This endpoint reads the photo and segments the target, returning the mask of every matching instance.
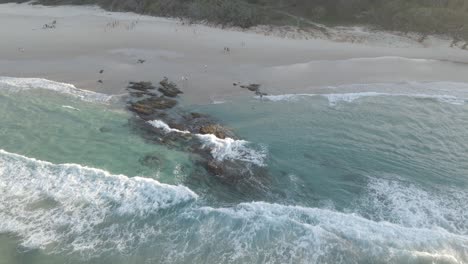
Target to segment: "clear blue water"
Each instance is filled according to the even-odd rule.
[[[468,106],[461,101],[443,100],[434,97],[382,95],[330,100],[323,96],[305,96],[276,101],[265,99],[243,98],[217,105],[185,105],[186,110],[212,114],[250,143],[252,149],[267,149],[266,166],[268,178],[259,182],[261,194],[254,189],[239,191],[208,177],[197,175],[198,168],[191,154],[147,142],[132,127],[129,114],[117,103],[88,102],[72,96],[44,90],[15,91],[0,89],[0,209],[0,263],[468,263]],[[157,156],[159,161],[152,165],[141,161],[149,155]]]

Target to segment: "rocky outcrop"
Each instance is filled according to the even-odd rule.
[[[137,114],[141,117],[141,115],[150,115],[154,113],[154,109],[150,107],[143,104],[138,103],[134,103],[129,106],[129,110]]]
[[[260,84],[251,84],[247,85],[241,85],[240,87],[244,89],[248,89],[250,91],[254,92],[259,91],[260,87]]]
[[[221,160],[213,154],[213,148],[224,146],[222,141],[210,145],[209,138],[200,138],[200,134],[205,135],[210,134],[222,140],[229,138],[235,139],[239,138],[233,132],[209,115],[193,112],[188,112],[176,107],[178,102],[175,97],[182,93],[175,84],[164,78],[160,83],[160,87],[156,90],[150,82],[131,82],[128,88],[130,96],[127,108],[136,115],[131,124],[133,128],[149,142],[163,145],[169,148],[191,153],[191,157],[203,172],[197,172],[197,177],[205,177],[209,180],[215,179],[227,186],[234,186],[242,192],[249,188],[258,192],[257,187],[265,185],[264,180],[269,178],[265,168],[246,161],[231,159],[225,159]],[[140,160],[141,165],[151,167],[160,167],[160,159],[155,156],[149,155]],[[165,122],[161,126],[155,125],[148,122],[153,120]],[[262,175],[258,180],[254,175]],[[257,182],[263,182],[260,186]]]
[[[160,88],[159,86],[158,91],[162,93],[164,95],[170,97],[175,97],[179,94],[182,94],[183,92],[179,89],[177,87],[173,82],[171,82],[165,77],[160,83]]]
[[[129,84],[127,88],[130,89],[136,90],[144,92],[148,92],[150,90],[154,90],[155,88],[152,84],[151,82],[129,82]]]
[[[209,124],[200,127],[199,132],[201,134],[212,134],[221,139],[225,139],[229,133],[227,129],[217,124]]]
[[[241,88],[246,89],[250,91],[256,93],[254,94],[261,97],[269,94],[260,91],[261,84],[250,84],[248,85],[240,85]],[[237,84],[233,85],[236,86],[236,85]]]
[[[163,97],[154,96],[152,97],[137,101],[138,102],[131,103],[129,109],[142,117],[141,115],[145,115],[144,119],[148,119],[148,116],[154,114],[157,110],[161,110],[173,108],[177,103],[177,101],[172,99]]]

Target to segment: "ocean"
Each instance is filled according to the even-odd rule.
[[[217,104],[192,104],[187,99],[178,106],[182,109],[212,116],[234,131],[239,138],[220,139],[210,135],[194,135],[217,161],[241,161],[250,176],[240,181],[221,180],[206,173],[193,153],[180,146],[149,142],[135,124],[133,115],[125,107],[123,96],[102,94],[78,89],[72,85],[43,79],[0,77],[0,263],[338,263],[468,263],[468,84],[448,82],[415,82],[360,84],[328,88],[327,93],[235,97]],[[166,134],[191,133],[172,128],[159,119],[150,123]]]

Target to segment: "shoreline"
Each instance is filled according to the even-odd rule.
[[[183,24],[177,19],[144,16],[131,13],[108,12],[94,6],[57,6],[51,7],[22,4],[0,4],[0,34],[8,37],[9,41],[0,43],[0,76],[19,77],[37,77],[72,84],[79,88],[109,94],[119,94],[124,92],[129,81],[149,81],[156,83],[166,76],[177,84],[185,93],[185,97],[192,103],[208,103],[251,94],[233,86],[233,83],[260,83],[264,91],[271,94],[312,93],[330,86],[398,82],[441,81],[468,82],[468,76],[462,73],[468,69],[468,52],[457,48],[449,48],[450,41],[445,42],[441,39],[431,38],[427,41],[431,48],[426,48],[388,32],[366,32],[357,27],[332,29],[345,39],[354,31],[367,38],[367,42],[355,43],[331,41],[318,38],[298,39],[273,35],[266,36],[267,32],[260,27],[245,31],[233,28],[225,29],[197,24],[191,25]],[[42,25],[57,21],[56,28],[42,29]]]

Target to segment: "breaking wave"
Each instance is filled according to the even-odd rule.
[[[147,239],[155,232],[153,227],[139,223],[150,216],[158,215],[161,210],[174,207],[196,199],[197,195],[185,186],[174,186],[160,183],[152,179],[137,177],[131,178],[121,175],[113,175],[103,170],[84,167],[76,164],[55,164],[30,158],[0,150],[0,220],[0,233],[10,232],[19,235],[25,248],[47,248],[60,251],[65,250],[79,251],[97,248],[102,251],[115,249],[124,251]]]
[[[396,184],[387,180],[370,181],[368,189],[371,194],[367,203],[363,203],[369,210],[382,209],[373,215],[375,219],[362,216],[360,212],[339,212],[334,210],[260,202],[241,203],[232,207],[185,206],[165,218],[165,210],[176,207],[197,199],[197,195],[185,187],[166,185],[150,179],[112,175],[104,171],[71,164],[57,165],[0,150],[0,189],[2,193],[0,207],[0,233],[11,232],[20,236],[23,246],[30,248],[44,248],[53,252],[68,251],[90,252],[98,255],[111,250],[125,251],[146,244],[161,262],[171,263],[208,261],[212,263],[390,263],[463,263],[468,260],[468,239],[465,226],[447,223],[463,223],[466,216],[465,196],[461,196],[452,204],[432,196],[416,186]]]
[[[379,222],[370,220],[353,213],[343,213],[326,209],[284,205],[261,202],[241,203],[233,208],[219,208],[203,207],[189,216],[197,221],[212,223],[209,227],[209,231],[201,232],[200,240],[207,241],[208,245],[199,245],[203,247],[211,248],[213,255],[220,255],[214,260],[226,263],[258,262],[267,263],[440,263],[462,263],[468,259],[468,238],[439,229],[408,227],[384,221]]]
[[[111,101],[114,96],[104,94],[80,89],[71,84],[58,82],[40,78],[26,78],[4,77],[0,77],[0,89],[5,89],[12,92],[16,92],[25,90],[38,89],[42,89],[49,90],[69,95],[82,100],[90,102],[94,102],[107,103]]]
[[[416,228],[443,229],[455,234],[468,236],[468,206],[465,201],[468,200],[468,194],[462,190],[451,188],[439,188],[439,190],[429,190],[413,183],[406,182],[398,179],[370,178],[365,195],[360,200],[360,204],[358,207],[366,215],[370,218],[376,221],[387,221],[408,227]]]

